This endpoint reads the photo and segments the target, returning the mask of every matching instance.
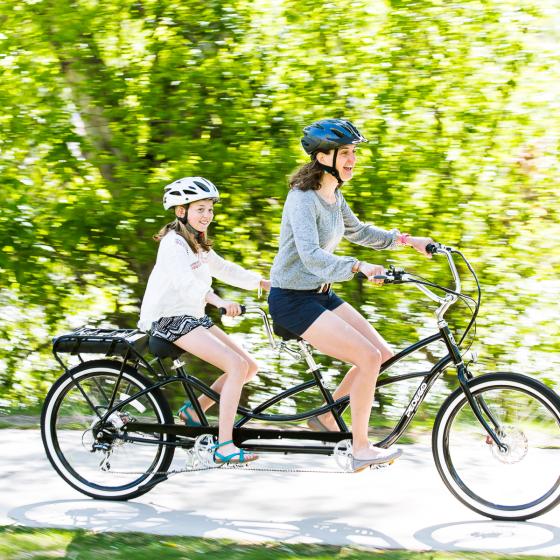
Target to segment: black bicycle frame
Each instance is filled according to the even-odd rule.
[[[277,422],[300,421],[329,411],[344,424],[341,415],[349,404],[349,397],[345,396],[335,401],[330,392],[323,384],[319,369],[311,372],[314,378],[290,388],[272,397],[252,410],[239,405],[237,412],[241,417],[234,426],[233,437],[235,444],[251,451],[266,451],[300,453],[332,454],[333,446],[297,445],[289,445],[273,443],[244,443],[251,440],[303,440],[333,443],[352,438],[352,434],[346,429],[336,432],[314,432],[307,430],[278,430],[266,428],[260,429],[242,427],[251,420]],[[446,367],[454,361],[451,352],[442,358],[427,372],[418,372],[388,377],[379,381],[378,388],[407,379],[422,377],[421,381],[403,414],[389,435],[376,445],[387,448],[404,433],[430,389]],[[128,435],[128,432],[143,433],[159,433],[191,438],[204,434],[218,435],[218,426],[208,426],[206,418],[203,414],[200,418],[203,425],[195,427],[173,424],[163,424],[143,423],[131,421],[122,427],[124,439],[130,441],[145,441],[154,444],[192,446],[193,441],[175,443],[149,440]],[[331,401],[320,407],[297,414],[262,414],[265,410],[282,400],[314,387],[318,387],[323,394],[327,393]],[[204,394],[219,404],[220,395],[193,376],[186,374],[182,366],[177,369],[179,376],[168,377],[120,402],[111,412],[115,411],[150,391],[178,381]],[[406,357],[425,347],[442,340],[446,342],[443,330],[407,347],[383,364],[381,372],[385,371]]]
[[[234,425],[233,436],[235,444],[252,451],[331,454],[334,448],[323,443],[335,444],[340,441],[353,438],[342,417],[349,404],[349,395],[336,400],[323,382],[319,367],[315,365],[311,372],[313,378],[281,392],[252,409],[240,406],[236,410],[241,417]],[[157,373],[150,363],[133,348],[125,348],[121,354],[123,358],[115,385],[108,400],[109,404],[102,413],[94,406],[78,381],[74,379],[76,385],[99,418],[99,429],[103,430],[108,419],[112,414],[143,395],[172,383],[179,382],[196,409],[202,425],[196,427],[174,424],[159,424],[130,421],[122,427],[122,434],[108,435],[133,442],[185,447],[191,447],[196,437],[203,434],[218,435],[218,426],[210,426],[196,399],[196,390],[218,403],[221,396],[200,380],[186,373],[182,364],[177,367],[178,375],[170,377],[160,358],[156,360],[161,371]],[[476,416],[491,437],[499,446],[503,445],[494,431],[487,423],[481,411],[485,413],[496,429],[500,427],[482,400],[473,396],[468,387],[468,380],[472,377],[463,363],[459,348],[446,324],[436,333],[407,347],[382,365],[381,374],[413,353],[438,341],[444,341],[449,353],[442,358],[427,372],[417,372],[387,377],[377,382],[380,387],[408,379],[421,377],[422,379],[404,412],[389,435],[376,445],[386,448],[394,443],[406,430],[429,391],[446,367],[453,362],[456,368],[459,382]],[[251,420],[274,422],[297,422],[329,412],[333,415],[340,431],[328,432],[315,432],[307,430],[292,430],[260,429],[243,427]],[[266,410],[277,403],[314,387],[318,387],[326,402],[323,406],[297,414],[265,414]],[[141,366],[160,381],[115,404],[117,391],[129,360],[135,362],[135,369]],[[294,440],[320,441],[323,445],[292,445],[273,443],[245,443],[251,440],[271,441]],[[128,432],[153,434],[158,433],[187,438],[177,441],[173,438],[167,441],[148,439],[132,435]],[[55,351],[55,357],[71,375],[71,370],[65,367]],[[102,337],[90,337],[89,340],[106,340]],[[302,350],[307,352],[305,343],[301,342]],[[70,341],[74,344],[74,338],[68,337]]]
[[[163,445],[191,447],[196,437],[203,434],[218,435],[218,427],[210,425],[196,398],[197,390],[219,404],[220,395],[198,379],[186,373],[182,364],[178,362],[176,376],[170,376],[161,359],[155,358],[160,370],[156,372],[132,341],[137,331],[79,330],[55,339],[53,349],[56,358],[72,377],[79,390],[100,419],[98,429],[103,430],[107,426],[107,435],[130,441]],[[334,447],[322,445],[246,444],[251,440],[302,440],[335,443],[353,437],[341,416],[349,405],[349,395],[336,400],[323,382],[319,367],[315,363],[305,342],[300,340],[299,344],[313,378],[273,396],[253,409],[238,406],[237,412],[241,417],[234,425],[233,435],[234,443],[249,450],[286,452],[331,454]],[[406,430],[429,391],[446,367],[453,363],[459,383],[476,417],[492,439],[501,449],[505,449],[498,436],[499,424],[482,398],[473,396],[469,388],[469,381],[473,378],[462,359],[461,351],[442,315],[438,319],[438,332],[409,346],[384,363],[380,369],[383,373],[409,355],[438,341],[443,341],[448,353],[428,371],[391,376],[379,380],[378,388],[411,378],[422,378],[411,400],[389,435],[376,445],[386,448],[396,441]],[[195,427],[173,424],[158,424],[130,421],[122,427],[122,433],[114,434],[106,422],[112,414],[143,395],[174,382],[180,382],[200,419],[201,425]],[[108,356],[117,355],[123,358],[117,380],[110,397],[108,407],[102,412],[95,407],[78,381],[58,357],[57,349],[78,355],[81,361],[80,351],[86,352],[102,350]],[[332,413],[340,431],[328,432],[315,432],[307,430],[289,430],[259,429],[243,427],[251,420],[270,422],[297,422],[328,412]],[[319,389],[325,401],[323,406],[297,414],[266,414],[269,408],[285,399],[315,387]],[[135,368],[142,367],[160,381],[115,404],[118,388],[129,360]],[[171,435],[188,439],[164,441],[133,436],[128,432]],[[275,347],[266,314],[260,310],[271,344]],[[457,273],[448,249],[448,258],[457,282]],[[460,340],[462,341],[472,325],[472,321]],[[439,309],[445,309],[445,300],[439,299],[443,306]],[[494,429],[488,424],[487,417],[493,425]],[[435,285],[420,281],[424,285]]]

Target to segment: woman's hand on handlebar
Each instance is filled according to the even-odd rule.
[[[363,273],[367,278],[371,282],[375,284],[383,284],[384,280],[379,278],[375,278],[375,276],[385,276],[386,272],[385,268],[381,265],[372,264],[362,261],[359,268],[359,272]]]
[[[418,237],[410,236],[407,241],[407,244],[415,249],[429,258],[433,256],[425,250],[429,244],[433,244],[435,242],[429,237]]]

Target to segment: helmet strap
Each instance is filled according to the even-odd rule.
[[[332,165],[329,166],[322,163],[316,158],[317,163],[321,169],[328,173],[332,175],[336,178],[338,182],[338,186],[342,185],[343,182],[337,169],[336,168],[336,163],[338,152],[338,148],[334,149]]]
[[[187,214],[185,213],[186,214],[182,217],[178,217],[177,215],[177,220],[181,222],[191,234],[193,234],[195,238],[198,242],[203,242],[205,237],[204,233],[197,230],[193,227],[191,225],[188,221],[187,218]]]

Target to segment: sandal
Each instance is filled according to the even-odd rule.
[[[184,405],[179,409],[178,414],[179,418],[183,421],[186,426],[194,427],[198,427],[203,426],[201,422],[195,420],[189,412],[188,409],[193,409],[193,404],[189,401],[185,401]]]
[[[228,455],[224,455],[218,452],[217,449],[223,446],[233,443],[233,439],[225,442],[217,444],[210,449],[214,451],[214,459],[215,463],[223,465],[228,464],[241,464],[251,462],[257,460],[259,456],[252,454],[247,454],[242,448],[237,452],[232,453]]]

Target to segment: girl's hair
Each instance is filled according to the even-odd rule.
[[[159,241],[170,231],[174,231],[185,240],[194,253],[198,253],[200,251],[209,251],[212,246],[212,241],[208,238],[204,232],[195,233],[192,231],[184,224],[176,218],[175,220],[165,225],[158,233],[153,236],[154,240]]]
[[[289,180],[289,185],[290,189],[298,189],[303,191],[314,190],[318,190],[320,187],[320,180],[324,172],[320,166],[315,156],[314,155],[312,160],[302,166],[293,173]]]

